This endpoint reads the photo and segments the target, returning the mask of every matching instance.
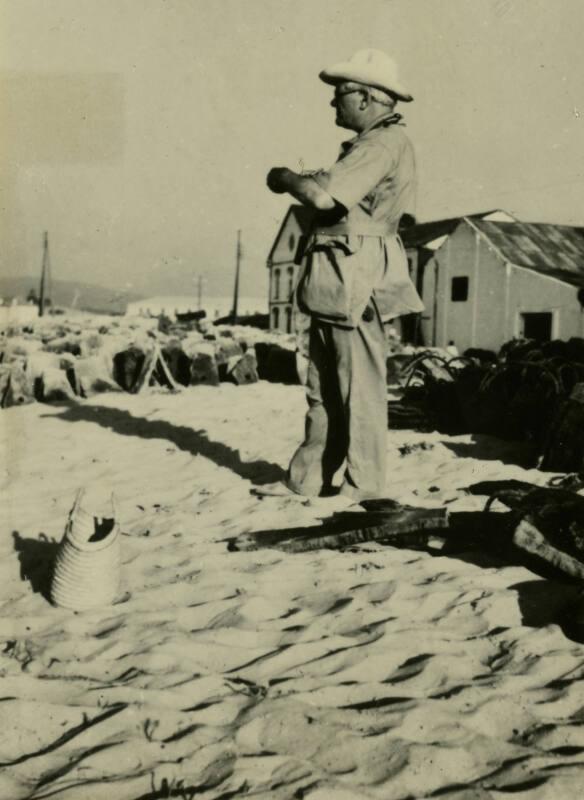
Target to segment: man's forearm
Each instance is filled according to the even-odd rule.
[[[273,168],[268,175],[268,185],[271,190],[277,193],[288,193],[304,205],[320,210],[332,210],[336,205],[334,200],[318,183],[315,179],[310,176],[300,175],[286,168]]]

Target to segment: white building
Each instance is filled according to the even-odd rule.
[[[292,205],[285,216],[269,254],[267,261],[267,267],[270,273],[269,282],[269,299],[270,329],[290,333],[304,327],[295,319],[299,313],[294,303],[293,292],[298,276],[299,267],[295,262],[299,244],[302,236],[307,234],[310,229],[313,212],[308,208],[298,205]]]
[[[444,347],[453,342],[461,352],[469,348],[498,349],[511,338],[528,338],[542,341],[584,336],[584,228],[551,224],[518,222],[502,211],[414,225],[402,234],[411,270],[426,307],[420,318],[419,344]]]

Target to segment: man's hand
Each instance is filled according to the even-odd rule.
[[[284,167],[274,167],[269,172],[267,178],[267,183],[268,187],[272,192],[280,194],[281,193],[285,193],[288,189],[285,182],[286,175],[291,171]]]
[[[267,185],[272,192],[280,194],[287,192],[304,205],[321,211],[334,209],[336,205],[335,201],[319,184],[312,176],[300,175],[285,167],[274,167],[269,172],[267,178]]]

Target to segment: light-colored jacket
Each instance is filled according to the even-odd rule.
[[[399,221],[403,214],[412,210],[415,187],[415,165],[413,147],[399,122],[400,116],[393,114],[380,119],[352,140],[343,144],[339,158],[330,169],[317,172],[312,176],[348,212],[341,218],[334,218],[327,212],[319,212],[316,216],[303,258],[303,264],[297,289],[297,297],[300,307],[314,316],[351,327],[358,325],[367,304],[372,299],[384,321],[407,313],[422,311],[424,307],[410,278],[406,256],[398,231]]]

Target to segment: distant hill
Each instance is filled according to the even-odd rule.
[[[113,287],[109,288],[77,281],[53,280],[51,300],[52,305],[58,307],[74,308],[101,313],[119,314],[125,312],[127,303],[141,299],[142,295]],[[32,276],[0,276],[0,297],[4,299],[19,298],[24,302],[32,289],[38,297],[39,287],[39,278]]]

